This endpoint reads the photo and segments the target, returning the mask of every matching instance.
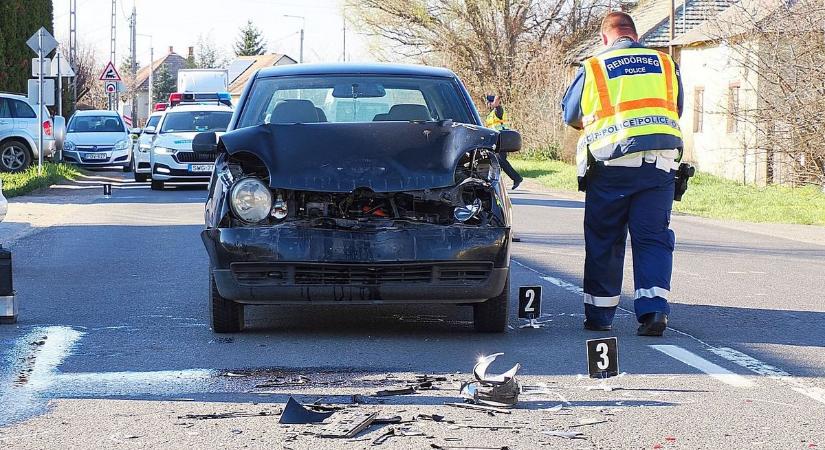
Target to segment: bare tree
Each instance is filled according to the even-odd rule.
[[[766,164],[768,181],[795,184],[814,184],[825,186],[825,68],[825,6],[821,0],[801,0],[794,2],[755,0],[743,0],[707,26],[706,35],[730,49],[731,63],[744,69],[743,86],[749,96],[748,101],[728,101],[727,113],[748,128],[742,138]]]
[[[495,92],[502,95],[509,108],[512,119],[517,127],[525,128],[542,126],[531,122],[551,119],[530,108],[540,90],[544,99],[552,104],[558,103],[560,96],[555,86],[550,87],[543,83],[549,79],[566,79],[566,67],[559,56],[586,36],[591,37],[598,19],[606,10],[608,3],[603,0],[345,0],[351,19],[360,28],[390,44],[393,59],[405,58],[449,67],[461,77],[476,99],[486,92]],[[527,136],[529,145],[545,146],[559,143],[537,142],[535,137]]]
[[[75,64],[75,69],[77,88],[77,103],[96,108],[105,108],[107,100],[103,85],[98,79],[103,67],[98,61],[97,56],[93,47],[82,43],[78,45]]]

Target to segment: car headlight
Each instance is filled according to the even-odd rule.
[[[76,147],[75,143],[74,143],[71,141],[66,140],[63,147],[64,151],[75,151]]]
[[[125,150],[129,148],[131,141],[128,139],[124,139],[117,142],[114,147],[114,150],[119,151]]]
[[[167,155],[171,155],[177,152],[173,149],[168,148],[164,147],[160,147],[156,146],[153,150],[156,154]]]
[[[256,178],[244,178],[235,183],[230,192],[230,204],[233,211],[241,220],[250,223],[257,223],[267,218],[272,207],[272,195],[268,187],[260,180]]]

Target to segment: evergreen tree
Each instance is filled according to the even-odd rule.
[[[235,54],[238,56],[251,56],[264,54],[266,50],[264,41],[261,30],[254,25],[251,20],[248,20],[247,24],[240,29],[240,35],[234,46]]]
[[[0,69],[0,91],[20,92],[25,93],[27,86],[27,80],[31,74],[31,59],[37,55],[27,46],[26,41],[42,26],[53,34],[53,7],[52,0],[0,0]]]
[[[170,94],[176,91],[177,81],[170,71],[169,71],[167,66],[164,62],[155,72],[153,82],[153,103],[162,102],[166,102],[168,99]]]

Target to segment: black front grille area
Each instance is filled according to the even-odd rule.
[[[180,163],[214,163],[217,158],[217,152],[177,152],[175,155],[175,159]]]
[[[329,285],[348,286],[378,286],[382,285],[429,284],[435,286],[471,286],[480,284],[488,280],[494,265],[489,262],[442,262],[438,263],[396,263],[374,264],[332,264],[310,263],[231,263],[231,272],[239,282],[249,284]]]

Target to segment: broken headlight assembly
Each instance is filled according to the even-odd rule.
[[[233,212],[238,218],[248,223],[257,223],[263,221],[269,216],[272,205],[272,195],[268,187],[260,179],[249,177],[238,180],[232,187],[230,193],[230,205]]]

